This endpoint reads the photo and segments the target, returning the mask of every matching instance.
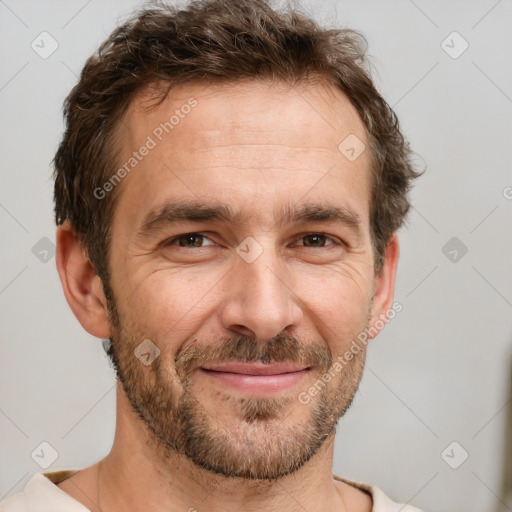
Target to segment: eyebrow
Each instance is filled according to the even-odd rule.
[[[241,224],[245,218],[241,211],[233,209],[229,204],[221,203],[206,203],[193,200],[177,200],[167,202],[151,210],[145,217],[138,232],[139,236],[146,237],[168,225],[182,221],[197,222],[215,221],[227,224]],[[309,223],[331,222],[338,223],[351,228],[358,237],[362,236],[362,221],[359,215],[347,206],[318,203],[300,203],[293,205],[287,204],[282,208],[281,213],[275,225]]]

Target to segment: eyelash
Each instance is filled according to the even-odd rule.
[[[337,244],[342,246],[345,245],[342,241],[334,237],[325,234],[320,232],[312,232],[304,235],[298,240],[302,240],[307,237],[311,236],[315,236],[324,237],[326,240],[331,242],[331,244],[326,245],[319,247],[307,247],[310,248],[320,248],[329,247]],[[185,238],[189,236],[195,236],[202,237],[209,240],[208,236],[201,233],[195,232],[191,232],[175,236],[169,239],[164,242],[164,246],[176,245],[173,243],[180,239]],[[195,248],[193,247],[185,247],[177,246],[184,249]],[[199,249],[204,247],[200,245]],[[306,247],[305,245],[301,245],[299,246]]]

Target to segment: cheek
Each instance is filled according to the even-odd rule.
[[[326,342],[334,357],[344,352],[366,327],[368,322],[371,293],[371,283],[367,280],[362,282],[353,278],[353,274],[345,272],[333,271],[321,278],[312,276],[302,279],[301,292],[297,295],[304,298],[304,302],[307,312],[314,324],[314,332],[318,332]]]
[[[184,271],[173,269],[163,269],[144,276],[136,275],[131,279],[125,278],[121,297],[116,296],[120,311],[123,315],[123,328],[142,332],[146,336],[161,340],[170,338],[182,338],[192,335],[207,313],[207,308],[211,306],[211,300],[216,296],[215,292],[216,288],[221,281],[222,274],[218,275],[214,272],[210,272],[188,269]]]

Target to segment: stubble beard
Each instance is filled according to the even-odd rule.
[[[334,435],[337,423],[351,405],[363,373],[366,356],[365,346],[355,355],[330,382],[318,385],[318,392],[307,405],[300,403],[298,397],[299,391],[305,391],[316,382],[320,384],[323,375],[329,371],[333,362],[330,350],[324,345],[303,343],[293,337],[281,335],[263,344],[245,336],[229,337],[222,344],[208,345],[192,340],[181,347],[174,359],[167,358],[164,350],[150,365],[146,366],[134,355],[134,350],[145,337],[123,329],[115,303],[111,303],[110,314],[112,333],[112,360],[117,376],[132,407],[144,425],[160,457],[171,460],[177,454],[185,456],[198,467],[210,472],[230,478],[273,481],[297,471],[315,455],[328,438]],[[221,391],[209,392],[208,399],[198,400],[193,370],[201,359],[219,361],[232,360],[255,361],[289,361],[311,363],[314,376],[307,379],[307,388],[298,390],[296,394],[289,394],[267,398],[245,397]],[[301,422],[285,420],[297,409],[302,411]],[[218,406],[228,409],[228,419],[218,414]]]

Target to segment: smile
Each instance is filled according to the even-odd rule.
[[[201,373],[214,382],[245,392],[262,394],[284,391],[293,387],[299,383],[309,372],[311,368],[289,363],[276,363],[264,364],[260,362],[255,363],[239,362],[231,362],[231,363],[208,365],[204,365],[199,369]]]

